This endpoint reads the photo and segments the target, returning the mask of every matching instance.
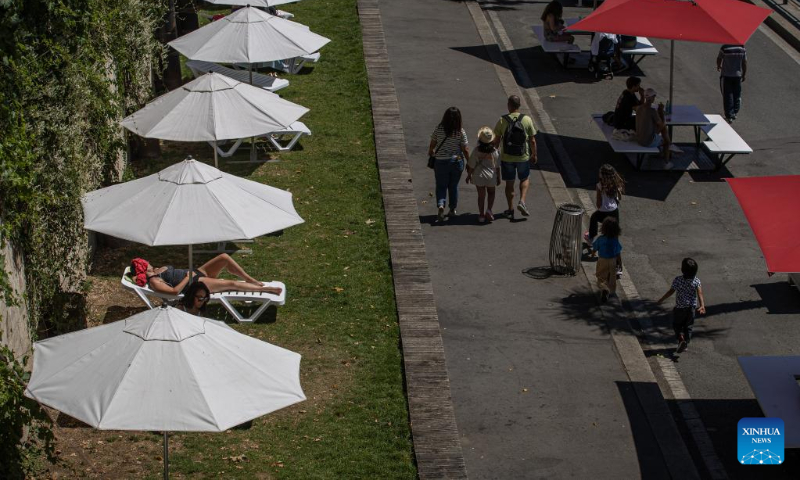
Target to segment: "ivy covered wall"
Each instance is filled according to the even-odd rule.
[[[64,292],[79,292],[86,270],[86,233],[82,226],[81,197],[83,193],[117,181],[120,174],[120,156],[125,149],[123,133],[118,124],[120,118],[144,104],[152,95],[150,69],[162,52],[153,34],[164,16],[165,2],[161,0],[0,0],[0,213],[2,242],[9,242],[23,257],[27,287],[24,301],[28,310],[33,334],[45,324],[57,324]]]
[[[0,241],[22,259],[23,268],[12,273],[0,268],[0,303],[17,305],[27,312],[29,334],[35,340],[38,332],[57,333],[67,304],[81,298],[81,286],[88,269],[87,233],[82,226],[81,194],[120,180],[125,141],[118,123],[123,116],[139,108],[152,96],[151,68],[164,54],[153,33],[163,22],[166,0],[0,0]],[[21,352],[12,352],[0,345],[0,437],[5,448],[0,449],[0,478],[25,476],[27,458],[37,440],[36,435],[23,438],[23,431],[39,431],[29,425],[34,407],[22,397]],[[24,294],[13,294],[8,277],[24,271]],[[0,266],[13,264],[0,257]]]

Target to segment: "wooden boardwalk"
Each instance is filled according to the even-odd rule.
[[[357,0],[372,106],[377,156],[393,272],[393,276],[403,352],[407,394],[414,450],[420,479],[449,478],[466,478],[467,474],[453,408],[443,346],[424,243],[412,184],[398,102],[389,64],[382,23],[377,0]]]

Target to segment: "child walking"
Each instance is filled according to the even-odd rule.
[[[611,294],[615,294],[616,288],[616,274],[618,266],[622,263],[621,253],[622,247],[618,238],[621,233],[621,229],[615,217],[606,217],[601,226],[601,235],[595,239],[592,245],[593,250],[596,251],[599,257],[596,266],[596,274],[598,286],[601,290],[601,302],[605,303]]]
[[[658,304],[662,303],[673,294],[677,292],[675,307],[673,311],[673,327],[678,343],[677,354],[688,349],[688,345],[691,339],[692,331],[695,318],[695,310],[701,314],[705,314],[705,304],[700,279],[696,276],[698,269],[697,263],[692,258],[684,258],[681,267],[682,275],[675,277],[669,290],[658,300]]]
[[[478,222],[482,224],[494,220],[492,209],[495,198],[496,188],[500,183],[499,151],[493,146],[494,132],[489,126],[479,128],[478,135],[478,144],[468,158],[466,184],[471,182],[477,187],[479,213]],[[484,209],[485,200],[487,204]]]
[[[584,233],[584,238],[588,246],[592,244],[598,232],[598,223],[602,223],[607,217],[612,216],[616,218],[619,224],[619,203],[624,193],[624,180],[614,168],[611,164],[603,164],[599,171],[599,180],[596,186],[596,206],[597,210],[591,215],[589,223],[589,230]]]

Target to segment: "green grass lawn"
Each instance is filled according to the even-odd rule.
[[[239,331],[302,354],[301,382],[309,400],[225,433],[176,433],[170,455],[171,473],[177,476],[260,478],[412,478],[416,476],[411,442],[388,246],[375,154],[369,95],[355,0],[311,0],[283,6],[296,15],[294,20],[333,40],[323,49],[320,63],[298,75],[286,76],[292,84],[279,94],[312,110],[302,120],[312,131],[293,152],[269,154],[279,161],[259,164],[229,164],[221,158],[221,170],[293,192],[296,209],[306,222],[277,235],[257,239],[251,255],[233,255],[256,279],[285,281],[288,292],[286,305],[278,309],[275,321],[250,325],[234,325]],[[118,248],[105,253],[109,263],[94,273],[94,281],[118,282],[118,275],[132,256],[138,255],[184,267],[185,248],[153,249],[136,246]],[[163,159],[133,163],[137,177],[151,173],[192,153],[199,160],[212,163],[212,151],[207,145],[166,144]],[[160,462],[151,458],[150,476],[160,475]],[[126,435],[112,448],[125,449]],[[246,159],[249,153],[240,151],[233,159]]]

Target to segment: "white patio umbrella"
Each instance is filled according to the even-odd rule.
[[[184,85],[153,100],[140,110],[120,121],[122,126],[142,137],[178,141],[208,141],[214,143],[214,163],[217,167],[217,153],[216,142],[220,140],[236,139],[266,134],[287,127],[308,112],[307,108],[283,99],[275,94],[216,73],[208,73]]]
[[[219,432],[306,399],[298,379],[301,355],[239,333],[221,322],[200,318],[169,306],[143,312],[124,320],[40,341],[34,344],[33,373],[24,395],[102,430],[164,431],[164,475],[168,474],[168,431],[204,431]]]
[[[89,230],[152,246],[167,245],[189,245],[190,272],[192,269],[192,244],[232,241],[238,239],[251,239],[305,222],[295,211],[290,192],[228,174],[190,158],[152,175],[87,193],[82,199],[84,214],[84,227]]]
[[[329,39],[312,32],[304,25],[274,16],[253,7],[246,7],[168,43],[172,47],[191,60],[200,60],[218,63],[245,63],[250,64],[283,60],[314,53],[329,42]]]

